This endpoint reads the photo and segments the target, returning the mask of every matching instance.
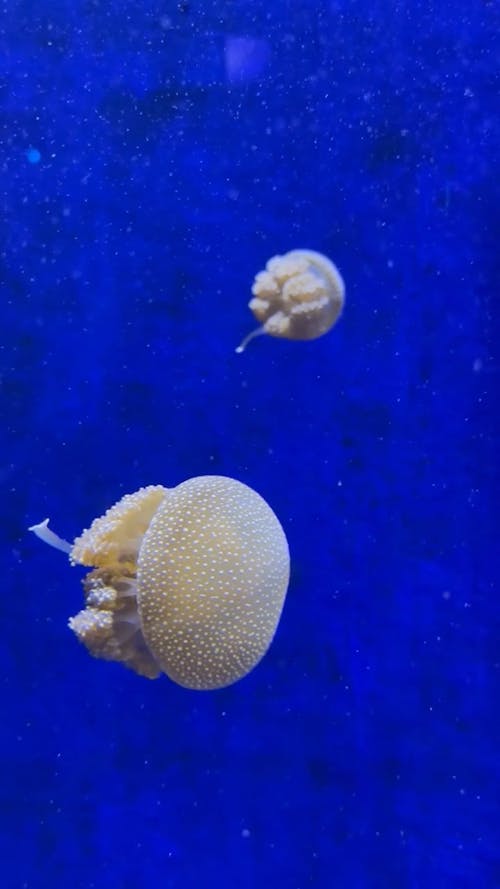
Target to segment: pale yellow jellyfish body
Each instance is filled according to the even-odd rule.
[[[122,662],[142,675],[155,679],[162,671],[182,687],[211,690],[229,685],[246,675],[260,661],[270,645],[280,617],[289,580],[289,554],[285,534],[274,512],[255,491],[238,481],[220,476],[204,476],[188,480],[173,489],[153,485],[126,496],[99,518],[70,546],[48,530],[46,521],[32,528],[41,538],[61,549],[70,549],[70,562],[93,568],[84,579],[86,607],[68,623],[93,656]]]
[[[246,337],[235,351],[242,352],[251,339],[262,334],[295,340],[310,340],[321,336],[333,327],[341,314],[345,299],[345,288],[343,280],[336,266],[323,254],[307,249],[296,249],[285,254],[272,257],[267,263],[265,270],[258,273],[252,287],[253,298],[249,301],[249,307],[261,326]]]

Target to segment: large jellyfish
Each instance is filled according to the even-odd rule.
[[[272,257],[267,263],[265,270],[258,273],[252,287],[253,298],[249,301],[249,307],[262,326],[246,336],[235,351],[243,352],[251,338],[263,334],[295,340],[310,340],[321,336],[333,326],[341,314],[345,298],[344,282],[336,266],[323,254],[307,249],[296,249],[285,254]]]
[[[254,490],[234,479],[218,476],[203,476],[189,480],[172,489],[152,485],[122,498],[70,545],[48,529],[48,520],[30,528],[43,540],[69,553],[71,563],[93,568],[84,578],[85,606],[68,624],[93,656],[124,663],[144,677],[155,678],[163,671],[177,684],[192,689],[214,689],[230,685],[249,673],[265,654],[273,638],[280,617],[289,580],[289,550],[284,532],[272,509]]]

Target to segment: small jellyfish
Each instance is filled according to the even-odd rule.
[[[308,340],[318,338],[328,331],[338,319],[342,311],[345,297],[345,288],[343,280],[335,265],[326,257],[318,252],[306,249],[295,249],[282,256],[274,256],[267,262],[265,270],[258,273],[252,287],[253,298],[249,301],[249,307],[262,326],[247,335],[235,351],[242,353],[251,339],[263,334],[295,340]]]
[[[162,671],[181,686],[193,689],[215,689],[230,685],[248,674],[265,654],[272,641],[280,617],[289,580],[289,553],[285,534],[275,514],[261,496],[241,482],[222,476],[204,476],[191,479],[172,489],[152,485],[125,496],[70,544],[48,529],[48,519],[30,529],[45,541],[69,554],[71,563],[93,568],[84,578],[85,606],[68,624],[93,656],[125,664],[143,677],[156,678]]]

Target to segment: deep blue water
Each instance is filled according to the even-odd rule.
[[[1,884],[6,889],[435,889],[493,889],[500,886],[498,747],[500,445],[498,255],[498,120],[495,116],[498,11],[493,3],[455,0],[449,12],[436,2],[275,0],[271,2],[8,0],[1,12],[1,368],[2,583]],[[65,624],[81,607],[80,571],[25,530],[48,515],[56,531],[71,539],[125,493],[150,483],[170,486],[207,472],[233,476],[252,486],[269,501],[285,528],[292,555],[292,581],[277,636],[266,658],[247,678],[222,692],[189,692],[162,678],[153,682],[87,655]],[[344,317],[329,335],[307,344],[261,337],[239,356],[233,349],[255,324],[247,307],[252,279],[271,255],[304,246],[323,251],[339,265],[348,287]]]

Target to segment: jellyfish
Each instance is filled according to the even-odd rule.
[[[160,485],[148,486],[123,497],[70,544],[48,529],[48,520],[29,528],[44,541],[68,553],[71,563],[93,569],[83,579],[85,606],[68,624],[92,656],[122,663],[144,677],[157,678],[162,672],[182,687],[203,690],[216,689],[233,684],[251,671],[269,649],[280,618],[289,581],[289,550],[282,526],[267,502],[250,487],[229,477],[203,476],[187,480],[171,490]]]
[[[336,266],[325,256],[315,251],[306,249],[296,249],[285,254],[272,257],[267,263],[265,270],[258,273],[252,287],[253,298],[249,301],[249,307],[261,325],[243,339],[236,352],[243,352],[250,340],[263,334],[295,340],[308,340],[318,338],[332,328],[342,312],[345,296],[344,282]]]

